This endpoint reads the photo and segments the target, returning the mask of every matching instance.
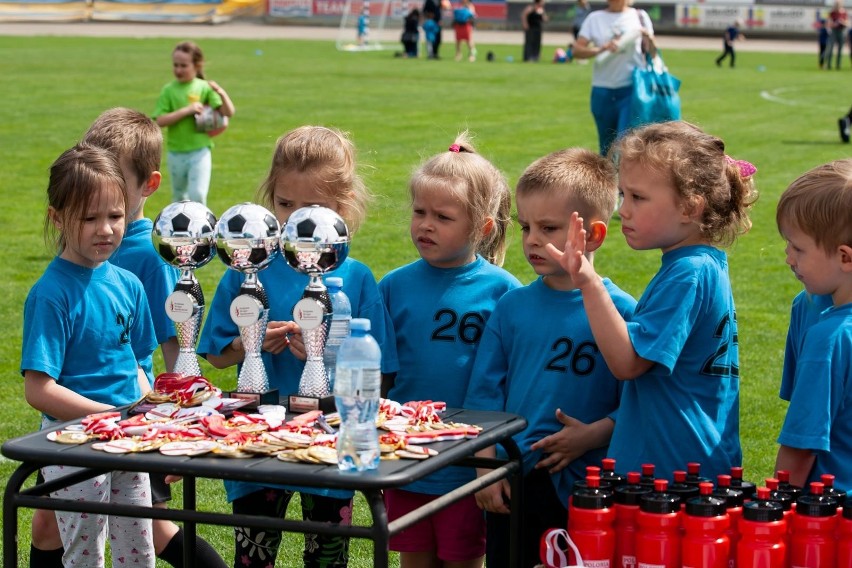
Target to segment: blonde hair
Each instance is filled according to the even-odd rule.
[[[260,200],[272,209],[276,183],[280,177],[292,172],[307,173],[314,177],[317,191],[326,199],[335,202],[339,213],[346,222],[351,234],[355,233],[365,219],[367,206],[371,196],[357,170],[355,146],[346,133],[334,128],[307,125],[299,127],[280,137],[276,144],[269,172],[259,190]]]
[[[489,161],[477,153],[466,131],[459,134],[448,150],[433,156],[415,170],[410,181],[410,193],[412,200],[419,190],[438,188],[444,189],[456,196],[464,203],[473,228],[470,238],[476,252],[495,265],[502,266],[505,259],[507,234],[511,219],[511,195],[505,176]],[[493,220],[493,229],[484,235],[481,229],[489,218]]]
[[[747,212],[758,197],[751,175],[744,176],[736,163],[725,155],[725,143],[719,138],[706,133],[692,124],[680,120],[650,125],[628,132],[613,145],[611,155],[617,163],[631,162],[653,170],[670,178],[681,201],[688,204],[697,202],[700,197],[704,202],[703,213],[699,224],[701,235],[708,243],[716,245],[731,245],[737,236],[748,231],[752,225]]]
[[[516,191],[517,196],[545,193],[563,195],[569,198],[587,223],[598,220],[608,223],[616,207],[618,194],[617,172],[611,161],[592,151],[582,148],[569,148],[554,152],[538,159],[528,166],[517,182]]]
[[[143,113],[129,108],[117,107],[103,112],[92,124],[84,136],[84,142],[104,148],[114,153],[119,160],[127,159],[139,182],[148,181],[152,173],[160,169],[163,141],[162,131],[155,121]]]
[[[127,196],[125,182],[116,156],[106,149],[83,143],[79,143],[61,154],[51,166],[47,191],[48,204],[63,221],[61,231],[52,222],[49,213],[45,218],[44,229],[45,241],[61,253],[66,246],[66,234],[73,226],[78,235],[82,229],[87,208],[93,200],[99,197],[102,190],[109,187],[119,190],[126,212],[127,206]]]
[[[841,245],[852,246],[852,159],[847,158],[827,163],[813,168],[796,179],[781,195],[776,212],[776,222],[780,231],[782,222],[791,223],[814,240],[826,253],[832,253]]]

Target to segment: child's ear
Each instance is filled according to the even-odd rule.
[[[706,204],[705,200],[703,196],[693,195],[683,201],[683,215],[689,218],[689,220],[693,221],[701,218]]]
[[[852,246],[846,245],[841,245],[838,250],[841,264],[841,270],[848,273],[852,273]]]
[[[48,209],[48,216],[51,222],[58,231],[62,231],[62,217],[59,213],[54,207],[50,206]]]
[[[601,246],[607,234],[607,225],[602,221],[592,221],[589,226],[586,232],[586,252],[592,252]]]
[[[142,194],[144,198],[150,197],[159,187],[161,182],[162,176],[161,172],[157,171],[151,172],[151,174],[145,184]]]

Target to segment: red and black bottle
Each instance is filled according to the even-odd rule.
[[[810,492],[799,497],[796,503],[796,508],[792,516],[793,526],[791,537],[790,566],[797,568],[835,568],[837,550],[836,531],[838,518],[837,509],[837,501],[831,497],[824,495],[824,485],[820,482],[811,482]]]
[[[585,485],[575,489],[569,509],[568,532],[571,539],[577,547],[585,565],[607,567],[612,565],[615,553],[615,543],[613,497],[612,492],[603,490],[600,486],[600,478],[596,476],[588,476],[585,481]],[[578,563],[572,551],[569,555],[569,562],[573,565]]]
[[[636,554],[638,566],[653,566],[657,568],[681,568],[681,509],[679,497],[667,492],[669,482],[665,479],[656,479],[653,491],[640,498],[640,508],[637,518],[638,530],[636,534]]]
[[[636,534],[638,530],[638,523],[637,519],[641,496],[651,493],[652,489],[640,484],[641,473],[637,472],[628,472],[626,484],[615,487],[614,492],[614,499],[615,519],[614,523],[615,539],[615,568],[637,568],[636,553]]]
[[[681,553],[683,568],[728,568],[731,545],[727,532],[730,522],[724,498],[713,495],[713,483],[703,481],[698,487],[700,494],[687,500],[682,520],[684,529]]]
[[[759,487],[754,499],[745,503],[743,509],[743,515],[739,525],[740,539],[737,548],[737,567],[742,568],[783,568],[788,565],[786,538],[787,532],[784,510],[781,504],[770,499],[770,491],[768,487]]]

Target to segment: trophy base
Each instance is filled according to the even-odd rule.
[[[222,394],[230,398],[243,400],[249,402],[243,407],[248,410],[256,410],[259,405],[276,405],[280,404],[278,388],[260,392],[253,392],[231,391]]]
[[[327,414],[335,412],[336,408],[333,394],[322,397],[305,396],[296,394],[291,394],[288,398],[288,408],[291,412],[299,414],[316,410],[319,410]]]

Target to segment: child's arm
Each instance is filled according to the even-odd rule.
[[[222,98],[222,105],[218,109],[223,116],[232,117],[235,113],[235,107],[226,91],[214,81],[208,81],[208,83],[213,90]]]
[[[548,252],[566,271],[570,275],[575,286],[581,290],[584,305],[590,325],[598,346],[610,370],[616,378],[623,380],[634,379],[652,367],[654,363],[639,356],[636,352],[628,333],[626,322],[615,306],[602,280],[585,254],[586,242],[586,232],[583,226],[583,220],[575,211],[571,217],[570,225],[564,253],[550,243],[546,245]]]
[[[160,345],[165,367],[167,372],[172,372],[179,353],[179,345],[176,337],[171,337],[166,341],[160,344]]]
[[[168,127],[187,117],[193,116],[203,111],[204,105],[199,102],[193,102],[186,106],[172,112],[161,115],[156,118],[156,123],[162,127]]]
[[[35,409],[61,421],[71,420],[91,414],[111,410],[113,406],[97,402],[76,393],[65,387],[58,384],[54,378],[42,372],[27,369],[24,373],[25,380],[24,384],[26,401]],[[143,379],[150,391],[150,386],[144,372],[140,370],[140,384]]]
[[[139,384],[142,395],[149,393],[152,389],[151,384],[145,371],[140,365],[137,369],[137,380]]]
[[[509,514],[510,510],[506,503],[507,500],[511,498],[511,489],[507,479],[500,480],[475,493],[476,502],[479,508],[485,511],[493,513]],[[476,457],[492,459],[496,457],[496,451],[494,446],[478,451],[475,455]],[[493,470],[481,468],[477,468],[477,476],[480,477]]]
[[[775,471],[786,470],[790,472],[790,483],[800,487],[805,487],[807,482],[808,477],[814,465],[816,457],[812,450],[794,448],[780,444],[776,460]]]
[[[531,446],[531,450],[540,450],[549,455],[536,464],[536,468],[548,468],[549,473],[555,473],[565,468],[573,461],[592,449],[604,447],[609,444],[614,427],[612,418],[606,417],[595,422],[587,424],[564,414],[560,409],[556,409],[556,417],[563,426],[561,430],[536,442]]]
[[[306,360],[306,353],[301,337],[301,330],[296,322],[287,322],[273,321],[268,323],[263,345],[263,350],[278,355],[289,347],[294,356],[302,360]],[[245,357],[245,350],[241,339],[238,335],[221,353],[215,355],[209,352],[205,358],[215,367],[220,369],[225,368],[241,363]]]

